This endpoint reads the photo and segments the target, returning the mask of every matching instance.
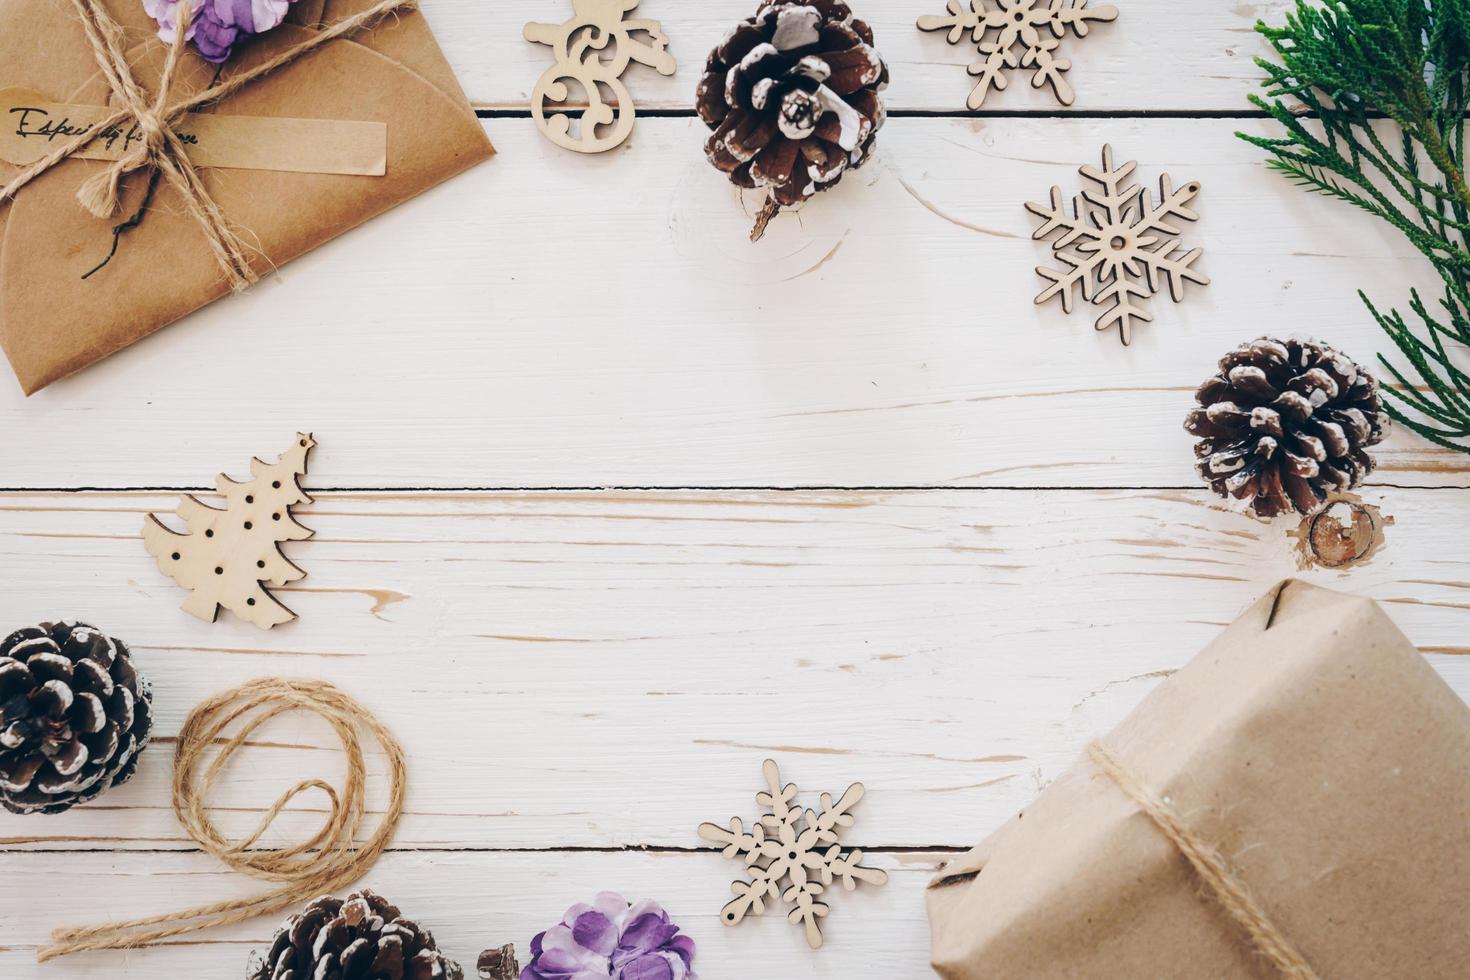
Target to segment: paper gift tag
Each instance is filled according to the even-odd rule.
[[[387,132],[384,122],[262,117],[191,113],[175,123],[174,132],[187,147],[188,157],[195,166],[302,173],[379,176],[385,173]],[[0,90],[0,159],[22,167],[36,162],[61,143],[92,130],[115,112],[110,107],[59,104],[25,88],[14,87]],[[72,155],[81,159],[117,160],[136,148],[143,137],[136,122],[128,121],[100,130],[93,141]]]

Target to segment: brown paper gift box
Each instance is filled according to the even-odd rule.
[[[493,150],[420,12],[407,10],[319,50],[252,84],[208,111],[243,115],[381,121],[387,124],[387,173],[380,177],[204,169],[202,179],[232,226],[262,253],[251,264],[262,275],[492,155]],[[74,197],[83,180],[106,164],[69,158],[34,181],[0,209],[0,343],[27,394],[73,373],[230,292],[197,223],[183,211],[171,186],[161,183],[143,224],[123,237],[116,258],[85,282],[80,277],[108,254],[113,225],[137,209],[149,179],[142,172],[129,178],[119,217],[99,220],[84,210]],[[70,0],[0,0],[0,86],[25,86],[60,102],[107,105],[110,97]],[[226,68],[254,64],[309,37],[308,31],[371,7],[371,0],[298,0],[287,23],[240,46]],[[105,0],[108,12],[125,29],[135,75],[151,92],[167,53],[139,0]],[[214,69],[189,49],[173,92],[183,96],[211,83]],[[0,161],[0,186],[20,170]]]
[[[1373,602],[1289,581],[1261,600],[1190,663],[1154,690],[1102,743],[1144,784],[1170,803],[1195,833],[1221,851],[1279,929],[1326,980],[1427,980],[1470,977],[1470,711]],[[935,970],[944,978],[1160,980],[1278,976],[1149,816],[1091,761],[1082,762],[1045,789],[1035,803],[941,873],[928,892]]]

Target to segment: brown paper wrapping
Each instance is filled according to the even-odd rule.
[[[1142,782],[1168,801],[1200,837],[1218,847],[1281,931],[1325,980],[1431,980],[1470,977],[1470,712],[1374,602],[1288,581],[1261,600],[1184,668],[1160,685],[1103,742]],[[1092,763],[1084,761],[1046,788],[1035,803],[941,873],[928,892],[935,970],[945,978],[1154,980],[1158,978],[1274,978],[1276,974],[1147,815]]]
[[[387,165],[384,177],[243,170],[200,170],[209,192],[244,239],[260,251],[251,264],[262,275],[490,156],[494,152],[420,12],[411,10],[387,18],[372,28],[336,41],[258,81],[208,111],[249,116],[374,121],[387,126]],[[38,178],[0,209],[0,343],[27,394],[93,363],[230,292],[199,225],[183,209],[168,182],[161,183],[144,222],[123,237],[118,253],[104,269],[85,281],[80,277],[108,255],[113,225],[137,209],[147,184],[147,174],[130,176],[118,218],[96,219],[74,197],[83,180],[107,164],[70,158]],[[64,103],[106,105],[110,96],[69,0],[0,0],[0,86],[21,85]],[[307,38],[309,30],[368,8],[371,0],[299,0],[287,23],[238,47],[229,67],[254,64]],[[126,30],[135,77],[152,92],[167,52],[139,0],[105,0],[109,13]],[[172,91],[180,96],[210,85],[215,71],[190,49]],[[0,185],[20,170],[0,161]]]

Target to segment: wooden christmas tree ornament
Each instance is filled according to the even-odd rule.
[[[216,479],[217,492],[227,501],[224,509],[211,508],[191,495],[182,497],[176,511],[189,528],[185,533],[173,532],[150,513],[145,520],[142,534],[147,549],[164,573],[192,592],[181,608],[202,620],[214,622],[221,606],[263,630],[296,617],[266,589],[266,584],[280,586],[304,578],[307,573],[281,555],[280,542],[307,539],[315,533],[296,522],[290,508],[310,500],[297,483],[307,469],[307,455],[316,444],[309,433],[298,433],[295,443],[273,464],[251,459],[252,480],[239,484],[222,473]]]
[[[556,61],[538,79],[531,98],[533,118],[543,135],[561,147],[581,153],[599,153],[621,145],[632,132],[636,111],[631,95],[619,77],[634,60],[671,77],[677,65],[667,50],[668,41],[656,20],[624,20],[624,16],[638,6],[640,0],[573,0],[573,17],[562,24],[528,23],[523,30],[526,40],[552,47]],[[572,135],[572,116],[552,107],[565,105],[572,94],[567,81],[577,82],[587,100],[577,135]],[[646,39],[634,40],[634,34],[646,35]]]
[[[820,794],[821,813],[791,805],[799,792],[795,783],[782,786],[776,761],[766,760],[762,766],[768,789],[757,794],[756,802],[772,812],[762,815],[747,834],[740,817],[732,817],[727,827],[705,822],[697,829],[701,838],[722,845],[725,858],[742,858],[748,866],[747,879],[733,881],[731,888],[736,897],[722,909],[721,920],[728,926],[737,925],[747,914],[762,915],[767,902],[792,904],[787,921],[804,926],[807,942],[814,950],[823,944],[819,920],[829,915],[829,906],[817,900],[836,878],[841,881],[845,890],[852,891],[860,881],[877,886],[887,882],[886,871],[861,865],[862,851],[855,849],[844,852],[839,831],[854,824],[850,810],[864,797],[864,786],[854,782],[835,803],[829,793]]]
[[[946,31],[949,44],[960,44],[967,33],[985,59],[968,66],[968,73],[979,78],[966,103],[971,110],[980,109],[991,90],[1003,91],[1008,85],[1007,72],[1018,69],[1035,69],[1031,82],[1033,89],[1049,84],[1061,105],[1072,106],[1075,93],[1062,74],[1071,69],[1071,61],[1054,55],[1069,30],[1079,39],[1088,36],[1091,22],[1112,22],[1119,14],[1111,4],[1089,9],[1087,0],[992,0],[957,0],[948,0],[946,16],[928,15],[920,17],[916,25],[922,31]]]
[[[1051,284],[1035,298],[1037,306],[1059,295],[1065,312],[1072,312],[1075,286],[1080,288],[1084,300],[1106,309],[1095,323],[1099,332],[1118,325],[1123,345],[1131,343],[1133,321],[1150,322],[1153,315],[1133,301],[1155,295],[1166,281],[1173,302],[1182,302],[1185,281],[1206,285],[1210,279],[1192,267],[1203,251],[1198,248],[1181,254],[1180,229],[1169,222],[1178,219],[1194,222],[1200,216],[1186,206],[1202,189],[1198,180],[1174,189],[1168,175],[1161,176],[1158,203],[1154,204],[1149,190],[1129,181],[1138,166],[1133,160],[1114,168],[1112,146],[1104,146],[1101,169],[1083,165],[1079,173],[1098,187],[1085,189],[1074,198],[1069,212],[1060,187],[1052,186],[1050,204],[1026,203],[1026,209],[1044,220],[1032,237],[1038,241],[1060,232],[1052,242],[1053,254],[1066,268],[1058,270],[1038,266],[1037,273]]]

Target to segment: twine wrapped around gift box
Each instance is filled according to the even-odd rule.
[[[1320,980],[1317,974],[1264,910],[1249,888],[1214,845],[1197,834],[1170,805],[1147,787],[1101,741],[1094,741],[1087,750],[1092,761],[1132,798],[1185,857],[1224,910],[1243,928],[1253,944],[1289,980]]]
[[[298,0],[286,20],[237,49],[222,71],[194,51],[175,51],[172,28],[158,41],[159,24],[137,0],[0,0],[0,144],[0,345],[25,393],[32,394],[215,302],[375,217],[494,156],[494,149],[425,18],[409,0]],[[115,196],[123,213],[108,221],[95,218],[89,207],[112,208]]]
[[[120,108],[100,123],[62,143],[0,189],[0,205],[14,198],[27,184],[88,145],[109,128],[132,122],[142,137],[137,148],[83,182],[76,196],[83,207],[96,217],[110,217],[118,211],[121,181],[133,172],[155,169],[179,192],[187,212],[200,223],[209,246],[231,288],[238,292],[259,279],[250,264],[247,245],[225,219],[221,210],[209,194],[174,127],[186,114],[221,100],[261,78],[392,13],[416,8],[418,0],[385,0],[325,28],[303,42],[194,95],[171,103],[169,97],[188,32],[176,29],[156,95],[151,100],[135,79],[125,56],[122,30],[98,0],[72,0],[102,74]]]
[[[1380,980],[1384,977],[1461,978],[1470,954],[1462,901],[1470,858],[1470,709],[1373,601],[1289,581],[1272,590],[1205,649],[1161,684],[1019,814],[941,872],[927,890],[935,971],[947,980],[1061,980],[1079,977],[1248,977],[1257,980]]]

